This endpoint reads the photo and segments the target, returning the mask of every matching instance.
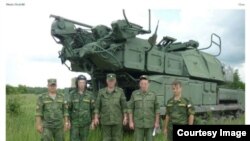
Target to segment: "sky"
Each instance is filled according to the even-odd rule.
[[[70,19],[85,23],[94,26],[100,24],[106,25],[110,27],[111,22],[119,19],[123,19],[122,8],[115,8],[109,9],[104,7],[97,10],[80,4],[74,4],[74,3],[58,5],[52,2],[51,4],[37,3],[29,3],[24,7],[9,7],[4,10],[9,13],[2,16],[1,30],[1,34],[4,38],[0,46],[4,48],[5,70],[5,79],[7,84],[14,85],[23,84],[29,86],[46,86],[47,78],[56,78],[58,81],[58,86],[62,88],[70,86],[71,78],[77,76],[79,73],[70,72],[65,66],[61,64],[58,54],[62,47],[54,41],[50,34],[50,27],[54,19],[49,17],[50,13]],[[214,33],[218,34],[222,40],[222,53],[218,58],[223,64],[232,66],[233,68],[238,69],[241,79],[245,82],[245,11],[241,10],[195,9],[156,9],[151,9],[151,14],[152,30],[154,31],[157,21],[160,20],[158,31],[158,42],[165,35],[177,38],[178,41],[183,42],[190,40],[195,40],[199,42],[201,48],[209,46],[210,42],[210,35]],[[129,21],[141,25],[148,30],[148,10],[145,8],[138,9],[134,8],[125,8]],[[214,54],[218,54],[218,48],[215,46],[205,52]],[[147,39],[150,35],[144,35],[139,37]]]

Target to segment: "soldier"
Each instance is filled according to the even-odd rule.
[[[174,124],[185,125],[192,125],[194,120],[194,115],[195,113],[194,108],[191,102],[187,99],[183,97],[182,96],[182,85],[180,81],[175,80],[172,84],[173,97],[172,98],[168,100],[166,110],[166,115],[164,129],[164,134],[167,135],[168,141],[173,141],[173,126]]]
[[[67,101],[64,101],[64,97],[63,94],[57,93],[57,86],[56,79],[48,79],[48,93],[42,94],[38,97],[36,111],[36,128],[38,132],[42,135],[42,141],[53,141],[51,140],[58,141],[64,141],[64,133],[67,129],[68,123],[68,110]]]
[[[71,92],[70,90],[69,99],[69,103],[68,101],[69,107],[70,123],[71,127],[70,132],[70,140],[73,141],[87,141],[88,136],[91,122],[92,120],[92,115],[94,108],[94,98],[93,93],[87,90],[86,89],[87,84],[87,80],[85,76],[84,75],[80,75],[75,79],[75,84],[76,88],[74,88]]]
[[[135,90],[132,94],[129,102],[128,103],[129,123],[130,128],[135,130],[134,134],[135,140],[136,141],[144,141],[145,138],[146,140],[147,141],[153,141],[153,133],[154,127],[156,130],[159,126],[159,116],[160,114],[159,109],[159,105],[157,101],[157,98],[155,93],[149,90],[149,81],[148,76],[144,75],[142,75],[139,80],[140,80],[139,84],[140,88],[139,90]]]
[[[95,125],[99,125],[99,115],[101,119],[101,120],[103,139],[103,141],[122,141],[123,135],[123,130],[122,124],[125,125],[127,124],[126,105],[126,98],[124,93],[122,89],[116,86],[116,75],[112,73],[108,74],[107,73],[106,79],[107,87],[100,89],[97,97],[96,104],[94,112],[95,112],[95,117],[94,121]]]

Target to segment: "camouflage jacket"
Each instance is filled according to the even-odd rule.
[[[68,116],[68,108],[67,101],[64,100],[64,98],[63,94],[59,94],[59,92],[54,99],[51,98],[48,93],[47,93],[39,95],[37,100],[36,111],[35,115],[37,116],[41,116],[43,125],[43,127],[52,128],[59,128],[63,127],[64,116]]]
[[[139,90],[135,90],[132,94],[129,102],[128,103],[128,112],[133,114],[135,125],[135,127],[142,128],[151,128],[154,126],[155,118],[157,113],[160,113],[159,108],[159,103],[158,103],[156,94],[153,92],[149,91],[145,93],[143,93]]]
[[[170,118],[170,125],[173,124],[188,124],[188,119],[189,115],[194,115],[195,113],[195,111],[193,105],[189,99],[181,97],[179,100],[174,100],[174,98],[170,98],[167,103],[166,110],[166,116],[167,114]]]
[[[101,119],[101,124],[106,125],[111,125],[122,124],[122,121],[123,113],[126,113],[127,106],[126,103],[126,98],[122,88],[116,87],[114,91],[111,93],[110,94],[107,90],[107,88],[100,89],[96,100],[96,104],[94,112],[97,114],[99,114]]]
[[[69,97],[68,106],[69,104],[69,112],[71,124],[73,126],[82,127],[90,125],[92,118],[92,114],[94,109],[94,105],[95,99],[92,92],[87,90],[82,94],[79,94],[76,88],[70,92]]]

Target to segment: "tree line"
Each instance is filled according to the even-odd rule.
[[[31,87],[24,85],[12,86],[7,84],[6,87],[6,94],[39,94],[47,92],[47,88],[45,87]],[[245,83],[240,80],[240,77],[237,69],[236,69],[233,74],[233,81],[231,82],[226,82],[222,87],[228,88],[231,89],[241,89],[245,90]],[[58,89],[59,92],[63,92],[63,89]]]
[[[245,83],[241,81],[240,76],[238,70],[239,69],[236,69],[233,74],[233,81],[231,82],[226,82],[223,87],[231,89],[241,89],[245,90]]]
[[[6,86],[6,92],[7,96],[9,94],[39,94],[47,92],[47,87],[31,87],[24,85],[13,86],[8,84]],[[61,92],[64,90],[62,89],[58,89],[59,92]]]

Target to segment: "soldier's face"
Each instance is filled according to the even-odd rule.
[[[116,79],[112,79],[110,80],[106,80],[108,88],[109,87],[110,88],[114,88],[116,84]]]
[[[140,80],[139,84],[140,88],[143,92],[146,92],[148,89],[149,85],[149,81],[147,80]]]
[[[56,93],[57,87],[57,85],[53,84],[52,85],[48,85],[48,92],[51,93]]]
[[[182,89],[180,85],[172,85],[172,89],[173,93],[175,96],[179,96],[181,93]]]
[[[86,85],[86,81],[84,80],[79,80],[78,83],[78,89],[83,91],[84,90],[85,90]]]

